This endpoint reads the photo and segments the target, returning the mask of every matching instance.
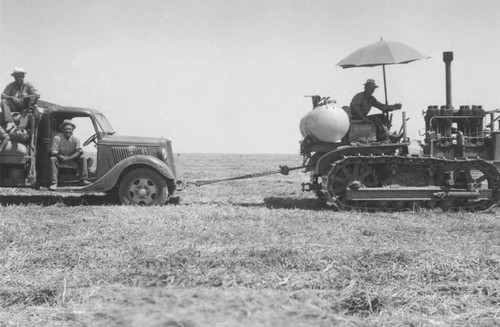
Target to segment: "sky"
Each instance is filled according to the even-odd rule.
[[[26,80],[32,82],[41,93],[43,100],[67,106],[95,108],[104,113],[119,135],[162,136],[172,139],[175,153],[299,153],[300,119],[312,109],[311,100],[303,95],[328,96],[336,100],[338,106],[348,105],[355,94],[362,91],[365,80],[371,77],[383,86],[381,67],[343,69],[335,65],[355,50],[381,40],[402,42],[432,58],[403,65],[386,66],[388,103],[401,102],[408,118],[408,135],[423,140],[424,120],[421,112],[429,105],[445,105],[445,67],[441,56],[444,51],[454,51],[452,70],[452,105],[482,105],[487,110],[500,108],[500,40],[500,0],[161,0],[0,0],[0,84],[5,85],[12,81],[12,67],[22,67],[27,71]],[[399,129],[402,113],[394,112],[394,129]],[[384,100],[384,92],[381,86],[374,94],[380,102]]]

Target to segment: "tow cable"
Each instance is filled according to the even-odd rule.
[[[246,179],[271,175],[280,173],[284,175],[288,175],[290,171],[301,169],[306,167],[305,165],[291,168],[285,165],[279,165],[280,170],[269,171],[258,173],[249,174],[240,176],[221,179],[207,180],[200,180],[192,182],[189,181],[185,183],[185,187],[190,185],[194,185],[198,187],[210,184],[234,180]]]

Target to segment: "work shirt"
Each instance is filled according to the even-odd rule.
[[[369,95],[364,92],[360,92],[354,96],[352,100],[350,105],[351,113],[351,119],[357,120],[361,120],[366,118],[372,107],[375,107],[381,110],[385,105],[379,102],[373,95]]]
[[[17,82],[12,82],[6,86],[3,92],[4,95],[9,96],[13,96],[21,100],[26,96],[31,95],[35,95],[40,98],[40,93],[35,88],[32,84],[28,82],[24,82],[20,87],[15,83]]]
[[[77,152],[83,152],[83,148],[81,147],[79,139],[73,135],[68,139],[61,133],[54,136],[52,144],[52,155],[60,154],[64,156],[70,156]]]

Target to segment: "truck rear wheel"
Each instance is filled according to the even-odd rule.
[[[138,168],[140,169],[135,169],[126,174],[120,183],[118,195],[121,202],[127,205],[133,205],[152,206],[165,204],[169,194],[166,179],[158,173],[150,169],[144,168]]]

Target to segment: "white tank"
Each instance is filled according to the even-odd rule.
[[[334,103],[326,103],[328,104],[318,106],[304,116],[300,122],[300,131],[303,137],[310,136],[317,140],[325,142],[337,142],[341,140],[349,130],[349,119],[347,114],[343,109],[335,107]]]

